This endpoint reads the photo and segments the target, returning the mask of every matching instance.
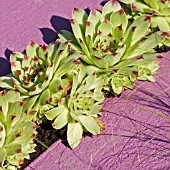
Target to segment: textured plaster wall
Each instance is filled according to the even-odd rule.
[[[51,146],[51,148],[55,154],[50,151],[44,153],[26,168],[26,170],[68,170],[66,169],[86,170],[166,170],[170,169],[170,122],[169,118],[170,112],[170,90],[169,86],[170,82],[170,54],[167,53],[160,63],[161,68],[160,69],[158,75],[156,75],[157,81],[156,83],[141,82],[140,81],[135,91],[126,91],[120,98],[107,98],[103,104],[105,110],[102,119],[106,126],[106,130],[99,136],[89,137],[85,137],[77,148],[73,150],[71,150],[62,144],[60,140]],[[40,44],[49,43],[57,39],[56,32],[62,29],[70,30],[68,18],[71,18],[71,12],[74,7],[80,7],[84,9],[89,7],[90,9],[94,8],[101,9],[101,5],[102,0],[14,0],[0,0],[0,75],[4,75],[10,72],[9,61],[8,61],[11,51],[17,51],[22,52],[30,41],[33,40]]]

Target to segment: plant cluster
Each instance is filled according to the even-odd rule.
[[[130,5],[131,9],[131,17],[132,15],[134,19],[135,18],[138,16],[140,16],[146,14],[150,15],[151,19],[151,26],[150,26],[152,31],[159,30],[164,31],[166,32],[170,30],[170,1],[168,0],[119,0],[122,2],[126,4]],[[166,45],[166,46],[170,46],[170,37],[168,33],[167,35],[167,39],[162,43]],[[127,5],[126,7],[128,7]]]
[[[99,118],[102,114],[102,103],[105,99],[103,90],[110,91],[116,95],[121,94],[124,89],[133,89],[136,81],[139,80],[155,81],[154,75],[159,67],[157,59],[163,57],[153,49],[168,41],[170,29],[153,30],[153,17],[148,12],[151,7],[159,8],[164,15],[160,15],[169,23],[168,17],[164,12],[164,7],[157,1],[145,10],[141,8],[139,17],[135,17],[132,22],[119,3],[115,0],[111,0],[105,4],[102,11],[92,10],[88,16],[83,9],[75,8],[70,21],[72,27],[73,33],[62,30],[57,41],[46,46],[40,46],[31,40],[24,53],[14,52],[11,54],[10,59],[12,73],[6,76],[0,77],[0,87],[4,88],[8,92],[2,91],[0,94],[0,169],[14,169],[19,167],[23,162],[25,158],[29,159],[29,153],[33,152],[35,145],[32,140],[36,137],[36,126],[43,121],[50,120],[54,129],[60,129],[67,126],[67,140],[71,148],[75,148],[80,142],[83,136],[83,132],[88,132],[94,135],[100,134],[100,131],[105,129],[104,125]],[[143,1],[138,2],[133,2],[132,7],[135,5],[135,9],[139,9]],[[164,1],[167,6],[165,7],[169,9],[169,2]],[[147,5],[149,1],[145,1]]]

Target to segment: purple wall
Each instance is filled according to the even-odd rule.
[[[85,137],[79,146],[73,150],[71,150],[63,145],[61,141],[58,141],[50,147],[59,156],[55,156],[49,151],[47,151],[27,167],[26,170],[43,170],[74,169],[78,170],[82,169],[97,170],[126,170],[130,169],[137,170],[165,170],[170,169],[170,145],[169,141],[170,131],[170,120],[169,116],[170,112],[170,90],[169,86],[170,80],[170,60],[165,58],[161,60],[161,67],[158,74],[156,83],[140,82],[138,86],[139,88],[134,91],[126,91],[120,98],[112,98],[106,99],[103,105],[105,110],[103,120],[106,125],[106,129],[99,137]],[[94,8],[101,9],[101,4],[102,0],[16,0],[1,0],[0,21],[0,37],[1,41],[0,46],[0,75],[4,75],[10,71],[8,59],[11,51],[17,51],[22,52],[30,41],[33,40],[40,44],[48,43],[56,39],[56,31],[63,29],[70,29],[69,23],[67,19],[71,17],[71,12],[74,7],[80,7],[85,9],[89,7],[90,9]],[[170,53],[165,56],[170,58]]]

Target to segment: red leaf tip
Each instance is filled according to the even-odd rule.
[[[75,58],[74,62],[75,64],[80,65],[82,63],[81,60],[76,59],[78,60],[76,60]]]
[[[79,8],[75,8],[74,7],[73,12],[79,12],[80,9]]]
[[[60,85],[58,88],[59,92],[61,90],[63,90],[62,86]]]
[[[159,59],[162,59],[163,57],[164,56],[160,55],[155,58]]]
[[[132,3],[131,9],[133,10],[137,10],[137,7]]]
[[[21,148],[20,148],[16,150],[17,153],[21,153],[22,152]]]
[[[145,16],[144,22],[145,21],[150,21],[151,20],[151,16],[149,15]]]
[[[91,13],[92,11],[92,15],[96,16],[96,10],[92,10]]]
[[[103,58],[95,56],[96,59],[99,60],[103,60]]]
[[[165,37],[169,37],[169,34],[166,32],[162,32],[161,36]]]
[[[90,26],[91,22],[90,21],[86,21],[86,26]]]
[[[125,13],[123,8],[122,7],[119,11],[119,14],[122,15]]]
[[[41,46],[43,47],[41,47],[43,51],[44,51],[48,48],[44,45]]]
[[[21,76],[21,70],[16,70],[19,76],[20,74]]]
[[[16,66],[15,62],[10,62],[11,66],[12,67],[16,67]]]
[[[111,37],[112,37],[112,34],[110,33],[106,36]]]
[[[122,23],[119,27],[118,25],[119,30],[122,31],[123,30],[122,25]]]
[[[35,56],[34,55],[33,61],[37,62],[38,60],[39,59]]]
[[[98,34],[99,35],[103,34],[102,33],[99,29]]]
[[[74,24],[74,19],[70,19],[70,23],[73,24]]]
[[[117,4],[117,0],[111,0],[112,5]]]
[[[24,106],[25,102],[20,101],[20,106]]]
[[[2,96],[5,96],[6,94],[6,90],[3,90],[1,93]]]
[[[63,101],[63,99],[59,99],[58,102],[58,104],[61,104]]]
[[[33,47],[35,44],[35,42],[31,40],[30,44],[29,45]]]
[[[167,1],[168,0],[161,0],[161,1],[164,5]]]
[[[106,17],[103,22],[106,23],[110,22],[109,21]]]
[[[24,60],[28,60],[29,56],[24,55]]]
[[[138,75],[138,71],[133,71],[132,74],[134,75]]]

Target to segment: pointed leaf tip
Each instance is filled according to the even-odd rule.
[[[111,37],[112,37],[112,34],[110,33],[106,36]]]
[[[74,7],[73,12],[79,12],[80,9],[79,8],[75,8]]]
[[[96,10],[92,10],[92,15],[96,16]]]
[[[136,29],[136,26],[132,27],[132,31],[133,33]]]
[[[43,51],[44,51],[48,48],[44,45],[41,47]]]
[[[28,60],[29,58],[29,56],[25,55],[24,56],[24,60]]]
[[[32,41],[28,44],[33,47],[35,44],[35,42],[31,40]]]
[[[112,5],[119,3],[117,1],[117,0],[111,0]]]
[[[2,96],[5,96],[6,94],[6,90],[3,90],[1,93]]]
[[[122,7],[119,11],[119,14],[122,15],[125,13],[123,8]]]
[[[122,23],[119,27],[118,25],[119,30],[122,31],[123,30],[122,25]]]
[[[161,0],[161,1],[164,5],[167,1],[168,0]]]
[[[10,78],[11,81],[14,82],[15,82],[15,79],[14,78]]]
[[[90,26],[91,22],[90,21],[86,21],[86,26]]]
[[[76,60],[75,58],[74,63],[78,65],[82,64],[81,60],[76,59],[78,60]]]
[[[106,17],[103,22],[104,23],[108,23],[109,21]]]
[[[16,67],[16,66],[15,62],[10,62],[11,67]]]
[[[138,75],[138,71],[133,71],[132,74],[134,75]]]
[[[145,37],[141,39],[141,42],[143,42],[148,39]]]
[[[161,55],[160,55],[155,58],[160,59],[165,58]]]
[[[149,15],[147,15],[144,20],[145,21],[151,21],[151,16]]]
[[[103,34],[102,33],[99,29],[98,34],[99,35]]]
[[[166,37],[166,38],[170,36],[169,35],[167,32],[162,32],[161,36]]]
[[[132,3],[131,9],[133,10],[137,10],[137,7]]]
[[[34,55],[33,61],[37,62],[38,60],[39,59],[35,56]]]
[[[83,42],[81,38],[79,38],[80,43],[82,43]]]
[[[16,70],[19,76],[20,74],[21,76],[21,70]]]
[[[62,54],[64,50],[59,50],[59,55],[61,55]]]
[[[70,19],[70,23],[73,24],[74,24],[74,19]]]
[[[55,44],[61,44],[61,43],[58,39],[57,41],[56,39]],[[71,20],[71,19],[70,18],[70,20]],[[71,21],[70,22],[71,24]]]

